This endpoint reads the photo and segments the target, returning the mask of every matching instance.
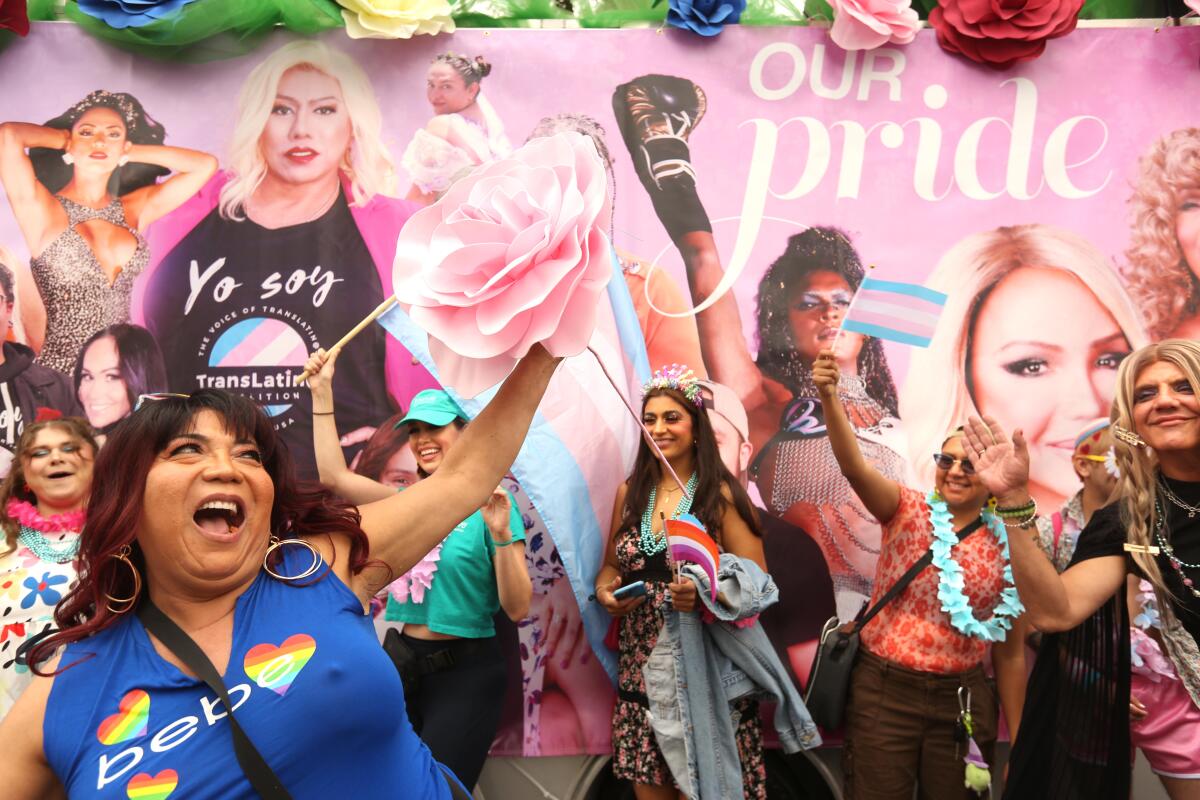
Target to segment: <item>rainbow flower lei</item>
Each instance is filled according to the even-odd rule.
[[[985,524],[1000,544],[1004,563],[1003,578],[1005,583],[991,617],[985,621],[977,619],[968,599],[963,592],[965,587],[963,571],[952,555],[952,548],[959,540],[952,527],[951,515],[944,500],[934,492],[930,492],[926,499],[933,529],[932,562],[939,574],[937,595],[943,611],[949,615],[952,626],[964,635],[990,642],[1003,642],[1015,619],[1024,611],[1013,578],[1007,534],[1001,520],[987,508],[982,512]]]

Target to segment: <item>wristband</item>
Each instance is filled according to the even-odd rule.
[[[493,537],[492,541],[494,546],[498,548],[506,547],[514,543],[515,540],[511,539],[507,541],[503,542],[498,542]]]

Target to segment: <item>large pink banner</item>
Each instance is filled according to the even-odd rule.
[[[744,407],[726,415],[729,462],[766,514],[768,564],[781,589],[782,604],[764,620],[780,654],[803,681],[819,626],[829,614],[853,615],[871,592],[880,534],[831,461],[807,371],[863,276],[921,283],[950,296],[930,348],[921,351],[848,334],[839,348],[861,443],[876,466],[905,483],[928,488],[943,434],[977,410],[1024,429],[1033,450],[1033,493],[1043,509],[1058,508],[1079,489],[1069,458],[1076,434],[1109,407],[1117,364],[1133,347],[1168,335],[1193,335],[1200,303],[1200,134],[1187,100],[1200,94],[1200,28],[1082,29],[1052,44],[1040,60],[1000,73],[947,56],[925,30],[907,47],[846,54],[820,29],[729,28],[714,42],[671,31],[479,30],[402,42],[324,40],[350,113],[382,118],[355,130],[341,196],[331,211],[293,225],[295,235],[238,218],[236,201],[254,196],[253,167],[302,170],[324,157],[321,135],[280,153],[282,167],[261,156],[279,102],[265,94],[255,114],[238,113],[237,93],[259,89],[252,71],[294,40],[281,33],[252,55],[206,64],[165,63],[127,55],[64,25],[46,23],[0,52],[0,120],[39,124],[70,117],[95,89],[132,96],[141,134],[161,129],[160,143],[197,152],[160,165],[149,186],[180,178],[147,209],[131,199],[105,209],[51,205],[44,220],[26,204],[0,212],[0,258],[16,276],[13,342],[67,376],[91,422],[102,429],[129,413],[136,393],[215,386],[249,392],[273,417],[306,468],[311,468],[311,404],[289,381],[310,349],[327,345],[388,294],[396,233],[413,208],[432,201],[456,176],[541,132],[571,128],[594,135],[611,157],[615,208],[613,234],[654,367],[679,359],[733,390],[716,408]],[[597,547],[573,542],[561,560],[528,507],[535,595],[532,617],[507,634],[522,671],[496,751],[534,755],[608,751],[611,684],[582,631],[578,603],[601,563]],[[339,362],[338,411],[350,458],[392,413],[432,380],[375,327]],[[20,167],[25,148],[12,135],[3,139],[7,197],[52,197],[70,177],[103,161],[63,161],[51,137],[36,169]],[[450,50],[492,64],[472,111],[450,111],[427,72],[434,57]],[[366,446],[374,478],[403,481],[404,448],[384,435]],[[10,449],[27,415],[0,382],[0,445]],[[144,327],[159,353],[129,345]],[[135,332],[100,333],[128,322]]]

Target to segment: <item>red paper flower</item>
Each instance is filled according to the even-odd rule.
[[[939,44],[946,50],[998,69],[1039,57],[1045,48],[1047,40],[1065,35],[1075,28],[1082,0],[939,0],[938,6],[931,10],[928,23],[935,29]]]
[[[0,29],[10,30],[21,36],[26,36],[30,29],[26,0],[0,0]]]

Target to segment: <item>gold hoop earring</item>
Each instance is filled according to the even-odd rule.
[[[318,549],[304,538],[296,538],[281,540],[275,536],[271,536],[269,546],[264,556],[263,569],[269,575],[278,580],[286,582],[304,579],[314,574],[323,563],[323,559]],[[283,547],[285,545],[298,545],[307,548],[313,556],[313,561],[309,568],[299,575],[291,576],[286,576],[275,573],[269,566],[269,562],[272,551]]]
[[[106,605],[109,611],[115,614],[122,614],[133,608],[139,598],[142,584],[140,574],[137,569],[132,563],[129,557],[132,552],[130,546],[125,544],[118,553],[112,554],[108,557],[124,563],[133,574],[134,589],[131,596],[127,598],[116,598],[103,592],[105,598],[109,601]],[[112,603],[125,604],[120,608],[114,608]]]
[[[1118,425],[1114,424],[1110,427],[1115,438],[1124,443],[1133,447],[1144,447],[1146,443],[1137,433]]]

